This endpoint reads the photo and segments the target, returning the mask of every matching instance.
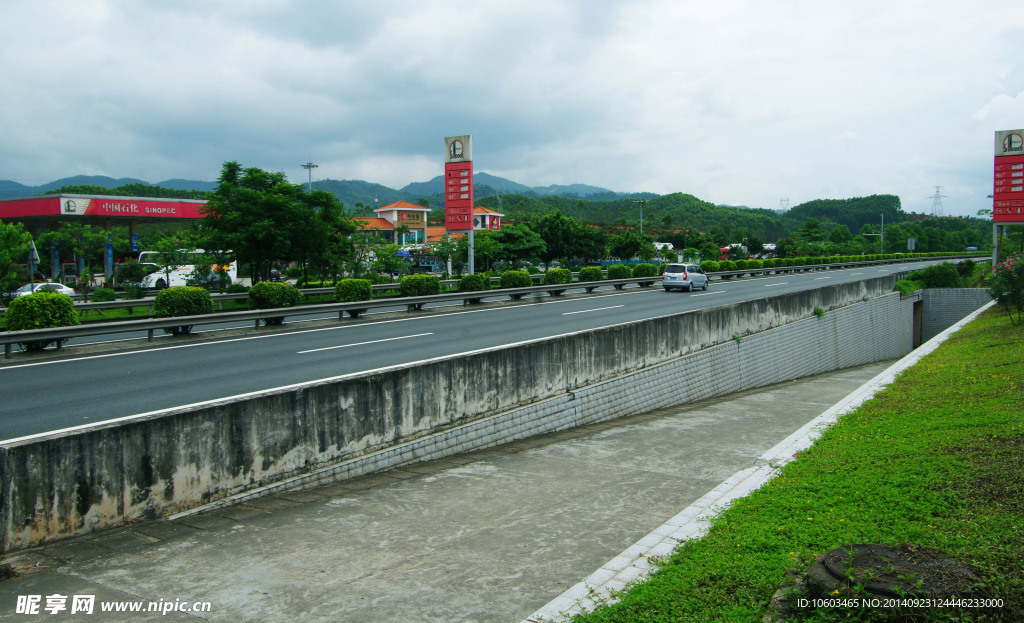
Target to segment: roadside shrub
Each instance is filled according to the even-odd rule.
[[[301,301],[303,295],[295,286],[285,282],[271,282],[263,281],[253,285],[248,292],[248,301],[250,309],[270,309],[292,307]],[[264,322],[268,325],[279,325],[283,324],[284,316],[264,318]]]
[[[18,331],[79,325],[80,321],[70,297],[60,293],[43,291],[15,298],[10,302],[5,314],[6,324],[8,331]],[[40,351],[56,340],[20,343],[21,347],[27,351]]]
[[[130,260],[118,265],[115,271],[115,285],[124,289],[126,299],[138,299],[143,297],[144,293],[144,283],[147,277],[145,268],[135,260]]]
[[[767,269],[772,269],[776,267],[776,260],[770,258],[761,261],[762,265],[762,268]]]
[[[533,282],[528,272],[524,270],[508,270],[501,274],[499,281],[500,288],[519,288],[532,286]]]
[[[956,264],[956,270],[961,277],[969,277],[973,275],[977,267],[977,263],[969,259],[965,259]]]
[[[747,269],[748,265],[748,260],[742,259],[738,259],[732,261],[734,265],[734,270],[743,270]]]
[[[1019,325],[1024,321],[1024,259],[1019,255],[1015,255],[996,265],[992,278],[989,292],[1000,306],[1006,310],[1012,324]]]
[[[908,279],[899,279],[894,285],[894,291],[904,294],[909,294],[923,288],[923,284],[919,282]]]
[[[368,300],[372,299],[372,282],[367,279],[345,279],[338,282],[335,286],[335,298],[340,302],[354,302]]]
[[[543,285],[564,284],[572,283],[572,274],[569,269],[561,268],[547,270],[543,278]]]
[[[960,283],[959,274],[954,264],[950,262],[944,262],[911,273],[908,277],[908,279],[921,282],[924,288],[954,288],[959,287]]]
[[[632,272],[632,277],[655,277],[659,274],[657,266],[651,263],[641,263],[634,266]]]
[[[578,281],[582,282],[597,281],[601,281],[604,277],[601,268],[596,266],[588,266],[580,269],[578,273]]]
[[[458,291],[463,292],[472,292],[488,290],[490,287],[490,278],[484,275],[478,274],[465,275],[458,280]]]
[[[749,270],[760,270],[763,268],[763,264],[762,260],[756,259],[747,260],[746,268]]]
[[[248,291],[249,287],[246,286],[239,281],[237,281],[228,285],[225,289],[225,293],[243,293]]]
[[[607,275],[609,280],[624,279],[632,277],[632,271],[628,266],[621,264],[616,264],[608,266],[607,270]]]
[[[153,317],[160,318],[199,315],[212,313],[212,299],[209,291],[201,287],[189,286],[177,286],[161,290],[156,297],[153,306]],[[178,327],[165,328],[164,331],[173,335],[187,335],[191,333],[192,325],[183,325]]]
[[[724,272],[735,271],[736,267],[735,262],[731,260],[723,260],[719,262],[719,271]],[[722,277],[727,279],[732,277],[731,275],[729,276]]]
[[[720,262],[713,260],[705,260],[700,263],[700,266],[705,273],[716,272],[720,270]]]
[[[100,288],[95,290],[92,296],[92,302],[107,302],[116,300],[116,294],[114,290],[110,288]]]
[[[440,294],[440,281],[439,277],[432,275],[409,275],[401,278],[399,291],[401,296],[406,297],[425,296]]]

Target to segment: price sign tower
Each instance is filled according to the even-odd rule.
[[[995,144],[993,198],[993,267],[998,262],[998,247],[1004,225],[1024,225],[1024,130],[1007,130],[995,132]]]
[[[467,232],[469,240],[468,270],[470,274],[474,273],[474,227],[473,214],[474,210],[473,177],[472,135],[451,136],[444,139],[445,153],[445,226],[447,232]]]

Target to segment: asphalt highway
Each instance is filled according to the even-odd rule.
[[[707,292],[666,292],[660,287],[596,290],[592,295],[535,298],[515,305],[504,303],[436,308],[429,313],[393,313],[331,323],[294,323],[287,332],[250,331],[214,340],[166,339],[158,347],[129,347],[101,353],[86,353],[84,348],[66,347],[62,357],[33,360],[29,358],[0,366],[0,441],[98,423],[265,390],[476,351],[698,309],[914,270],[935,262],[916,263],[712,281]]]

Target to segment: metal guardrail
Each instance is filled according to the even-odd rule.
[[[251,310],[169,318],[103,322],[74,326],[0,333],[0,344],[4,345],[4,358],[12,358],[12,345],[29,342],[57,342],[59,350],[64,340],[76,337],[106,335],[128,331],[146,331],[148,340],[152,341],[156,330],[170,329],[175,327],[217,324],[235,321],[252,321],[257,329],[267,318],[282,318],[336,312],[340,321],[347,312],[352,318],[370,309],[405,305],[409,311],[421,309],[424,304],[462,300],[464,305],[477,302],[483,299],[507,296],[514,300],[536,293],[560,294],[568,290],[585,289],[588,293],[597,288],[610,286],[618,289],[631,284],[650,286],[661,279],[660,275],[656,277],[646,277],[532,286],[520,288],[486,290],[474,292],[455,292],[419,297],[388,297],[356,302],[315,304],[273,309]],[[837,269],[918,261],[930,258],[902,258],[894,260],[883,260],[750,269],[709,273],[709,277],[721,279],[751,275]],[[74,306],[78,311],[147,306],[151,310],[153,298],[95,303],[81,303]],[[246,299],[247,293],[211,295],[215,302]],[[334,288],[302,289],[304,294],[333,294]],[[400,284],[381,284],[374,286],[375,290],[397,289]],[[942,259],[958,259],[969,258],[986,261],[975,255],[947,256]],[[452,280],[443,283],[458,283]]]
[[[265,319],[332,313],[337,313],[340,321],[347,312],[353,318],[370,309],[405,305],[409,311],[421,309],[424,304],[458,301],[468,304],[487,298],[506,297],[517,300],[525,296],[538,293],[561,294],[570,289],[592,289],[603,286],[619,288],[629,284],[652,285],[660,278],[641,277],[597,282],[578,282],[470,292],[454,292],[428,296],[383,298],[354,302],[306,305],[283,308],[252,310],[167,318],[104,322],[73,326],[0,333],[0,344],[4,345],[4,358],[11,358],[14,344],[33,342],[57,342],[59,350],[61,343],[70,338],[110,334],[128,331],[146,331],[148,341],[153,341],[155,331],[177,327],[203,325],[242,321],[252,321],[257,329]],[[333,292],[333,288],[322,289]]]

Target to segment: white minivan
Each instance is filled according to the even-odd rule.
[[[691,291],[695,288],[706,290],[708,286],[709,279],[706,273],[696,264],[670,264],[666,266],[663,277],[663,286],[666,291],[677,289]]]

